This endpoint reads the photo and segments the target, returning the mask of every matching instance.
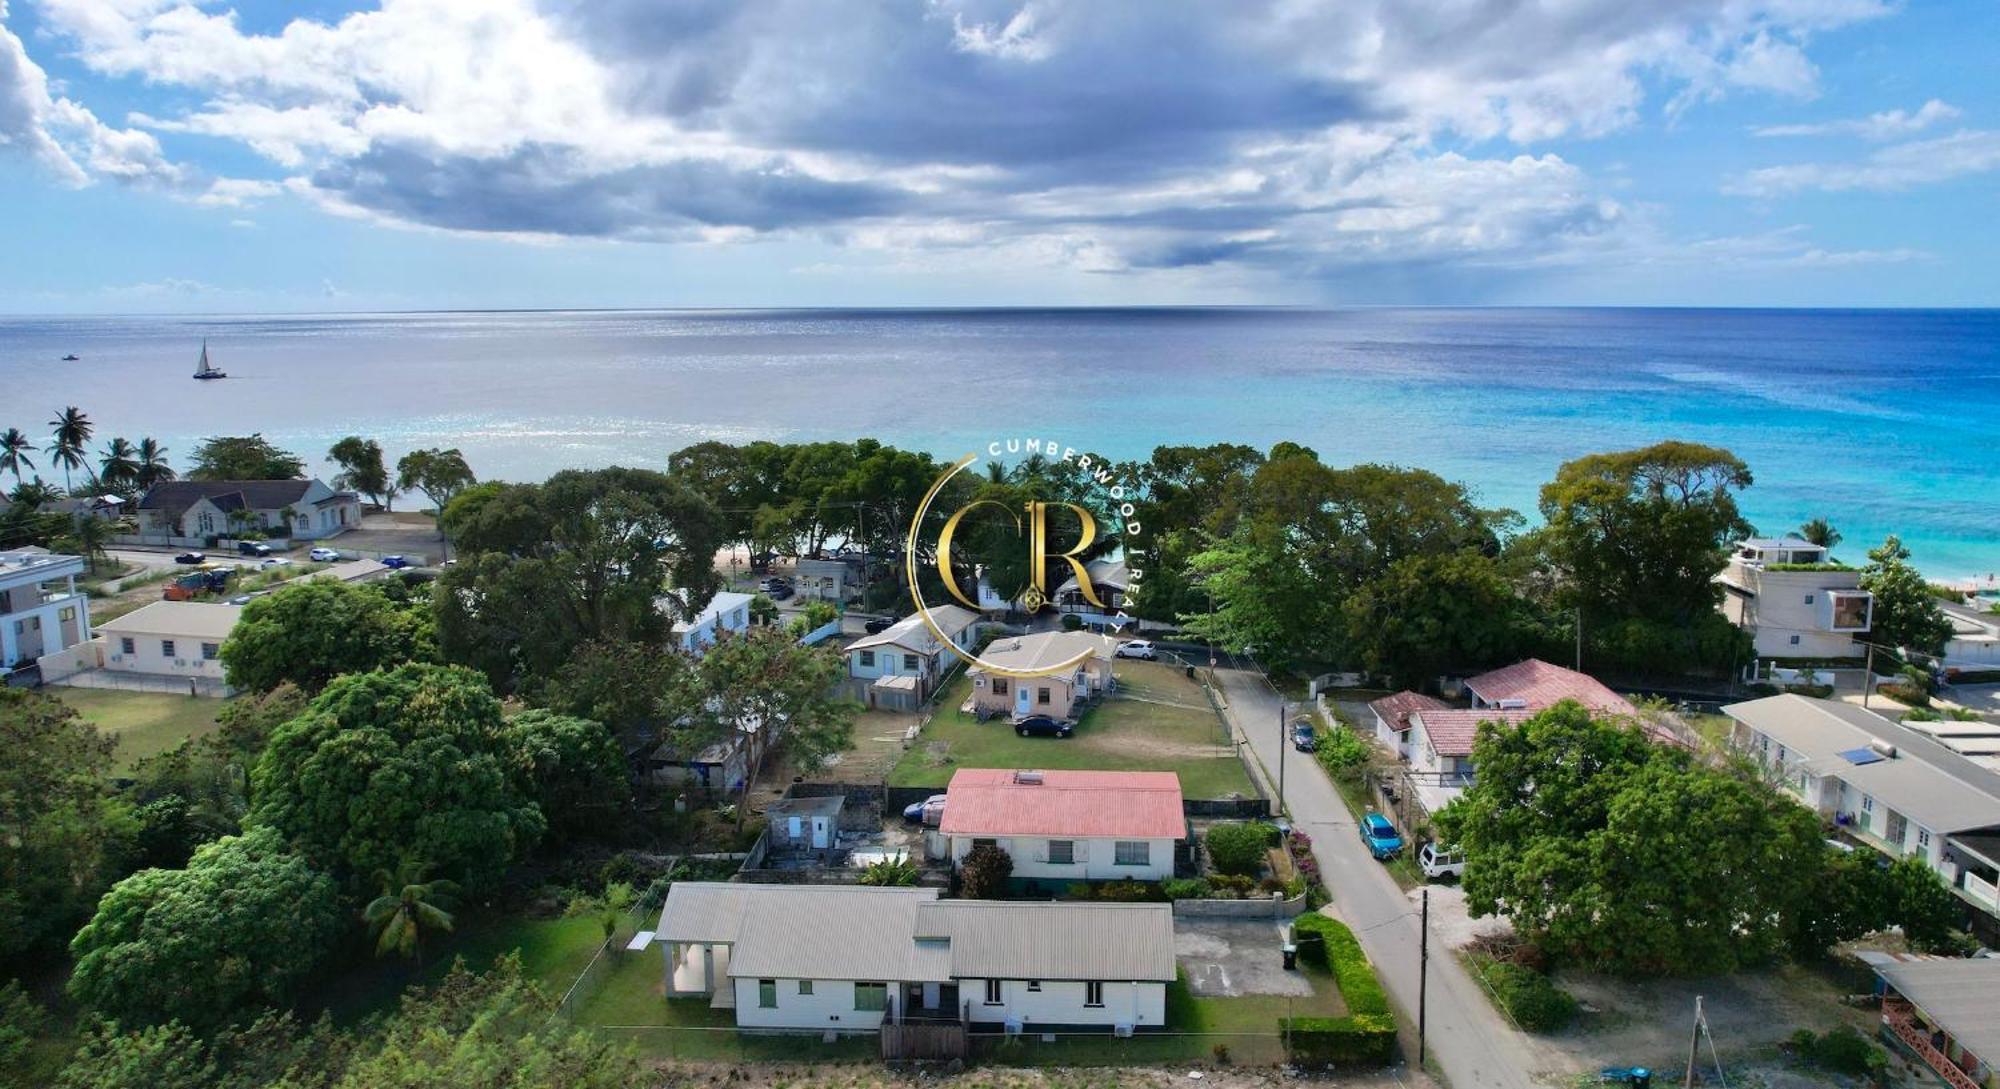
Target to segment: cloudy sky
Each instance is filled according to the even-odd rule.
[[[0,0],[0,312],[339,310],[442,307],[1276,303],[1878,305],[2000,305],[2000,5],[1987,0],[1278,0],[1220,3],[1006,0],[399,0],[359,7],[323,1]]]

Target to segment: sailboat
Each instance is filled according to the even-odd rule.
[[[198,365],[193,377],[198,380],[206,380],[227,378],[227,374],[212,365],[209,358],[206,339],[204,339]]]
[[[80,357],[73,353],[62,356],[62,361],[68,362],[75,361],[79,361]]]

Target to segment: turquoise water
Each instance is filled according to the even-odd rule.
[[[347,432],[378,436],[394,455],[413,446],[459,445],[483,477],[535,478],[559,467],[662,463],[671,450],[704,439],[875,437],[953,457],[1008,434],[1042,434],[1118,457],[1142,456],[1159,443],[1303,441],[1332,463],[1381,461],[1429,468],[1474,487],[1483,502],[1533,512],[1537,489],[1567,457],[1674,437],[1727,446],[1749,461],[1758,480],[1743,502],[1759,529],[1773,533],[1823,515],[1844,531],[1849,560],[1890,531],[1904,535],[1927,573],[1954,578],[2000,570],[2000,311],[1768,311],[1492,309],[581,312],[262,318],[0,319],[0,423],[41,435],[58,407],[79,404],[108,435],[154,435],[182,455],[203,435],[254,430],[313,455]],[[204,335],[230,380],[196,385],[188,376]]]

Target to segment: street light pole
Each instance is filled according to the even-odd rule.
[[[1418,1063],[1420,1069],[1425,1063],[1428,954],[1428,886],[1422,889],[1422,915],[1420,949],[1419,1009],[1418,1026],[1419,1048]]]
[[[1286,735],[1288,703],[1281,695],[1278,701],[1280,733],[1279,740],[1279,755],[1280,771],[1278,808],[1280,817],[1288,814],[1285,805],[1285,789],[1288,740]]]

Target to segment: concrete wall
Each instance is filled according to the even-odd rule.
[[[110,671],[174,677],[201,677],[221,680],[225,676],[220,658],[205,658],[203,639],[164,634],[103,632],[105,643],[101,667]],[[122,645],[125,639],[132,640],[133,650],[128,654]],[[171,653],[165,648],[168,640],[173,643]],[[219,653],[220,640],[213,643]]]
[[[1294,918],[1305,910],[1307,897],[1303,895],[1289,899],[1273,896],[1239,900],[1203,899],[1182,899],[1173,901],[1173,913],[1178,917],[1203,918]]]
[[[1148,864],[1143,866],[1122,866],[1115,863],[1115,840],[1080,838],[1072,839],[1075,862],[1068,865],[1048,862],[1050,837],[977,837],[995,838],[1000,849],[1008,853],[1013,862],[1012,877],[1016,879],[1080,881],[1091,880],[1122,880],[1157,881],[1172,877],[1174,870],[1174,839],[1148,839]],[[952,836],[952,862],[955,870],[971,850],[975,836]]]
[[[737,1026],[745,1028],[781,1028],[814,1030],[867,1031],[879,1028],[884,1015],[881,1011],[859,1011],[855,1009],[855,987],[852,981],[830,980],[811,980],[812,994],[799,994],[799,979],[780,979],[776,981],[776,1008],[759,1008],[759,979],[733,979],[736,1004],[735,1012]],[[893,1000],[898,988],[894,981],[888,981],[888,994]]]
[[[1011,1019],[1021,1020],[1025,1031],[1036,1031],[1036,1026],[1100,1026],[1108,1028],[1120,1024],[1157,1028],[1165,1025],[1165,985],[1157,982],[1104,982],[1102,1008],[1085,1006],[1086,984],[1081,981],[1033,981],[1040,989],[1030,990],[1030,980],[1001,980],[1001,1002],[996,1005],[986,1004],[985,979],[961,979],[959,994],[974,1024],[1001,1025]]]

